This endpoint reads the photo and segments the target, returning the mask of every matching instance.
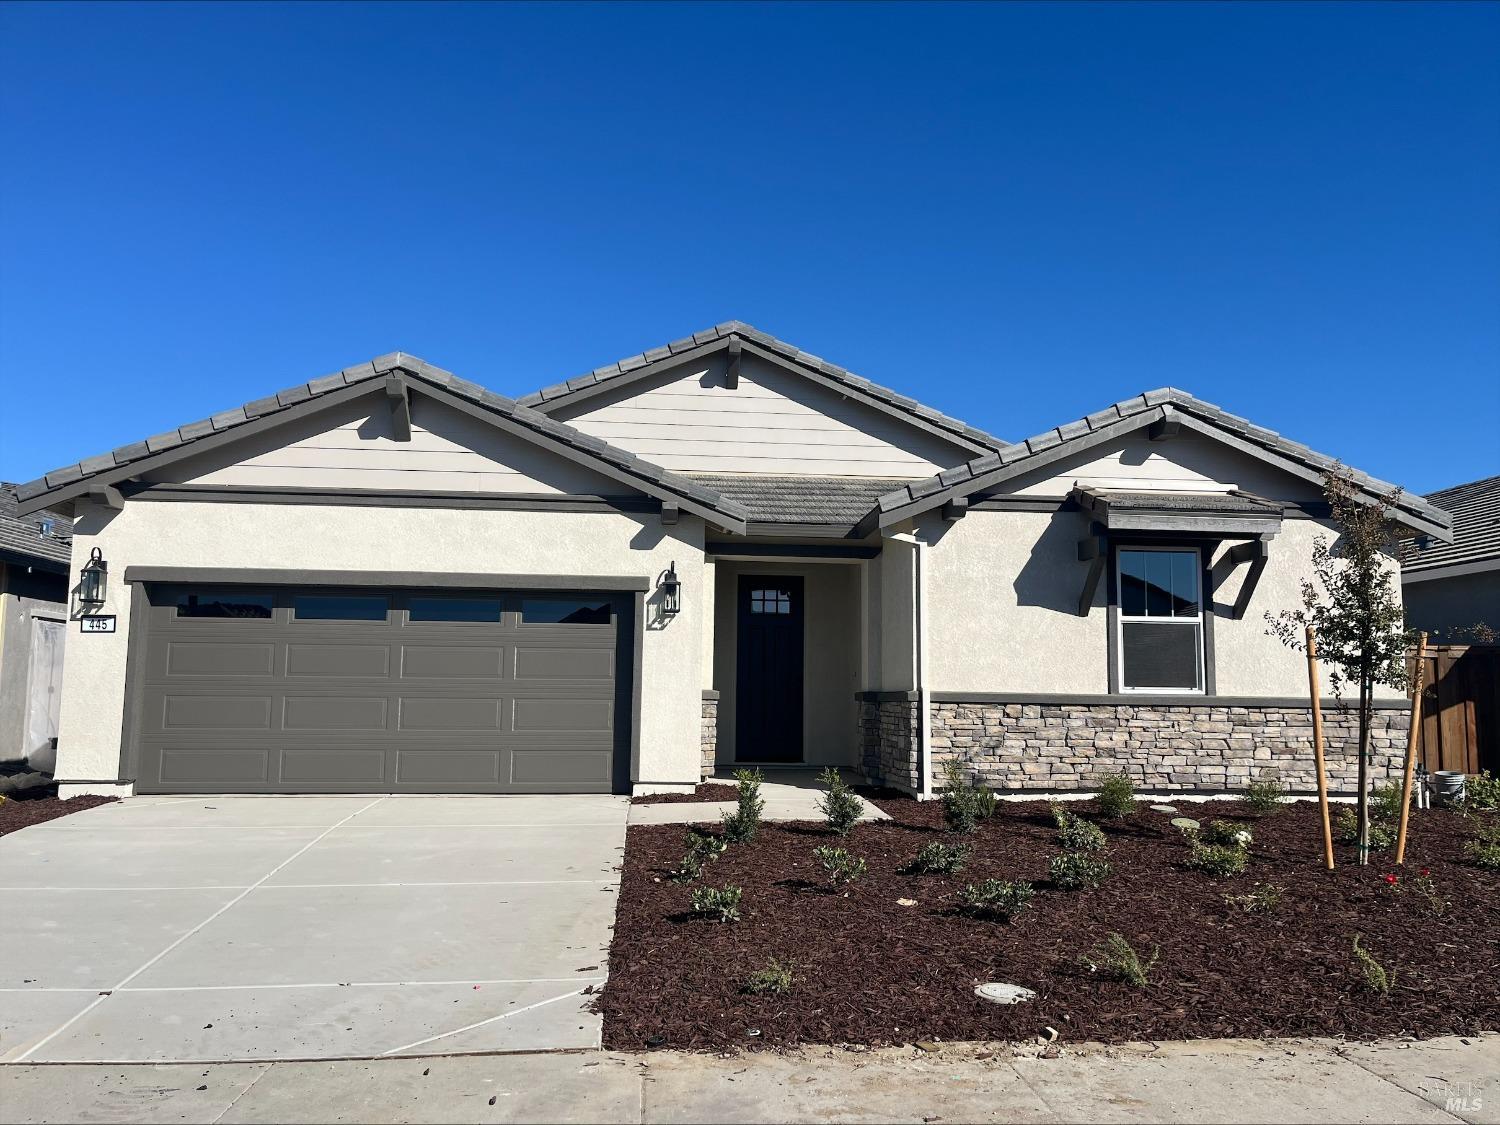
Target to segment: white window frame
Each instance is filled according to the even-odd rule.
[[[1116,547],[1114,554],[1116,612],[1115,635],[1112,641],[1118,673],[1118,691],[1122,694],[1202,696],[1207,695],[1206,656],[1206,602],[1202,552],[1197,546],[1165,544],[1123,544]],[[1199,612],[1196,617],[1126,616],[1123,605],[1123,578],[1120,559],[1125,551],[1173,553],[1192,553],[1195,558],[1195,573],[1199,587]],[[1126,623],[1180,624],[1184,627],[1197,627],[1197,688],[1150,687],[1131,687],[1126,685],[1126,671],[1123,644],[1123,636]]]

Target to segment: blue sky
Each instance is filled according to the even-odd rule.
[[[0,5],[0,141],[9,166],[0,195],[0,477],[20,480],[383,352],[404,349],[506,394],[518,394],[730,318],[739,318],[1003,436],[1017,439],[1156,385],[1176,385],[1420,492],[1500,471],[1500,4],[984,6],[60,5]]]

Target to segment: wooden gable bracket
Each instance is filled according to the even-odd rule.
[[[1239,620],[1243,619],[1269,558],[1269,544],[1273,536],[1263,535],[1253,539],[1240,542],[1231,547],[1214,567],[1213,584],[1215,588],[1221,585],[1235,568],[1248,562],[1249,568],[1231,610],[1232,619]]]
[[[661,507],[661,521],[664,526],[669,526],[677,524],[680,518],[680,505],[670,501],[663,501]]]
[[[1176,412],[1166,407],[1163,417],[1150,424],[1147,429],[1148,439],[1153,442],[1158,442],[1174,438],[1179,434],[1181,427],[1181,420]]]
[[[742,351],[742,342],[738,336],[730,336],[728,342],[728,363],[726,379],[726,386],[731,389],[738,389]]]
[[[394,440],[406,442],[411,441],[411,412],[408,386],[405,379],[399,374],[394,373],[387,376],[384,386],[391,412]]]
[[[90,487],[87,494],[90,501],[95,504],[117,511],[122,510],[124,505],[124,498],[119,489],[112,485],[100,483]]]
[[[1108,559],[1108,548],[1107,539],[1097,525],[1093,525],[1090,535],[1078,541],[1077,548],[1078,560],[1089,564],[1078,602],[1077,616],[1087,617],[1093,602]]]
[[[969,508],[969,498],[965,496],[951,498],[945,503],[942,509],[942,517],[946,522],[953,523],[961,519],[967,512]]]

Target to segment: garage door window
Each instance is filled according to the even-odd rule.
[[[272,618],[273,598],[270,594],[223,591],[199,591],[183,591],[176,597],[176,616],[180,618],[234,618],[267,619]]]
[[[408,604],[408,619],[412,622],[482,622],[495,623],[501,621],[502,601],[498,598],[461,598],[412,596]]]
[[[570,624],[609,625],[611,621],[611,606],[607,600],[577,599],[529,599],[523,599],[522,620],[524,624]]]
[[[299,595],[293,598],[294,617],[300,620],[386,621],[389,603],[385,597],[360,595]]]

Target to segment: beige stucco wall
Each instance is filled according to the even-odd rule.
[[[703,522],[685,515],[678,524],[664,528],[655,515],[365,507],[154,502],[134,500],[118,513],[81,504],[74,532],[77,558],[99,546],[111,569],[108,602],[100,612],[118,614],[117,634],[71,636],[65,672],[58,773],[61,779],[95,780],[115,777],[119,764],[132,588],[122,580],[130,566],[215,567],[405,572],[419,583],[424,574],[443,572],[634,577],[652,580],[674,560],[683,586],[683,611],[670,621],[653,620],[649,599],[644,639],[640,757],[631,774],[640,783],[693,783],[698,779],[703,615],[709,603],[704,596]]]

